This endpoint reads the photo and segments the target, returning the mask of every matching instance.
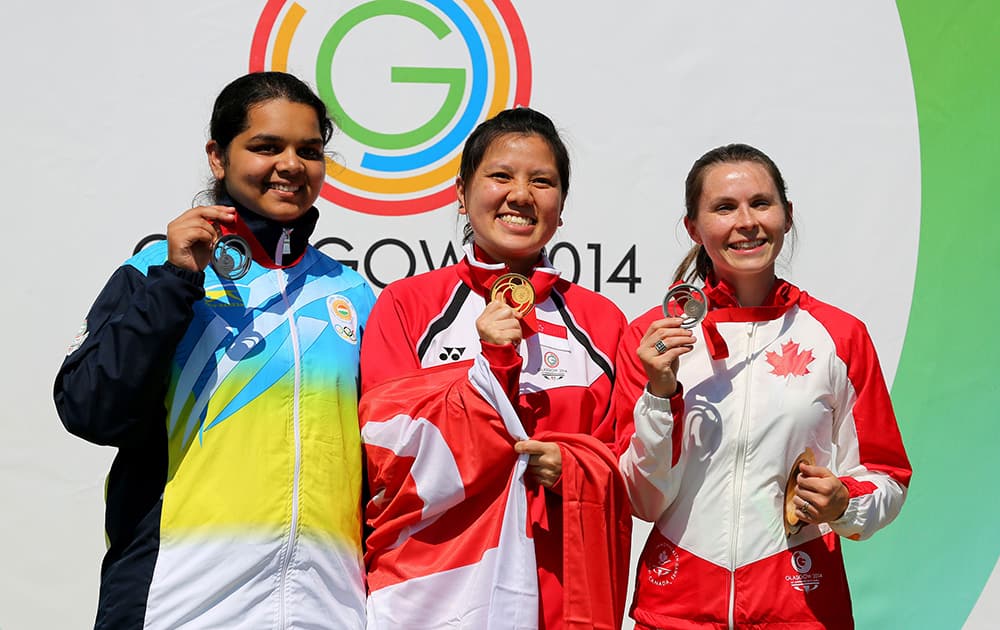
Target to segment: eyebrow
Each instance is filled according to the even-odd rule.
[[[513,166],[504,162],[496,162],[492,163],[483,163],[482,167],[486,170],[498,169],[502,170],[511,171],[516,170]],[[538,175],[542,174],[549,175],[559,175],[558,169],[554,167],[544,167],[535,169],[529,172],[532,175]]]
[[[270,134],[257,134],[249,139],[249,141],[266,142],[284,142],[288,140],[282,136]],[[319,136],[314,138],[306,139],[301,141],[302,144],[316,144],[323,145],[323,140]]]

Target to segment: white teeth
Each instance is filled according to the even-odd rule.
[[[278,184],[270,184],[270,188],[283,192],[288,192],[293,193],[298,191],[300,187],[296,186]]]
[[[518,225],[532,225],[535,223],[533,219],[526,217],[518,215],[503,215],[498,218],[502,221],[513,224]]]
[[[766,241],[763,239],[757,239],[759,240],[741,242],[737,243],[730,244],[730,248],[737,249],[746,250],[755,248],[764,245]]]

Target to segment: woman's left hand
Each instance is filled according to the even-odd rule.
[[[834,521],[842,517],[849,503],[849,493],[842,481],[827,468],[800,463],[794,501],[797,507],[797,513],[800,519],[811,524]]]
[[[553,442],[544,442],[530,439],[515,443],[514,448],[518,454],[529,454],[528,467],[528,473],[543,487],[550,488],[560,479],[562,466],[560,446]]]

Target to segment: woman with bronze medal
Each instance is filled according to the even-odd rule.
[[[775,262],[792,227],[793,208],[777,165],[762,152],[748,145],[734,144],[713,149],[696,161],[687,177],[685,226],[695,245],[678,270],[668,299],[633,322],[620,347],[615,397],[621,467],[636,515],[655,524],[640,559],[632,615],[639,628],[853,628],[850,597],[840,549],[842,538],[865,539],[893,520],[902,507],[911,472],[875,351],[864,325],[852,316],[818,300],[775,275]]]
[[[325,178],[324,148],[334,131],[323,102],[303,83],[287,73],[267,72],[243,76],[226,86],[215,101],[206,151],[214,178],[211,203],[188,209],[168,224],[166,239],[144,248],[118,269],[97,299],[55,382],[55,402],[64,425],[77,436],[118,449],[107,482],[106,530],[109,547],[102,566],[97,628],[364,628],[365,591],[361,553],[361,454],[357,415],[360,334],[375,298],[361,276],[308,245],[319,213],[314,205]]]
[[[613,355],[626,321],[614,303],[560,277],[543,251],[559,227],[569,184],[569,158],[552,121],[535,110],[520,108],[504,111],[477,127],[465,144],[456,185],[460,215],[467,217],[465,258],[457,264],[388,285],[373,310],[362,351],[362,432],[368,459],[369,505],[366,562],[369,573],[369,626],[373,628],[561,628],[568,622],[591,623],[586,627],[618,627],[623,611],[631,514],[610,448],[613,437],[610,396],[614,373]]]

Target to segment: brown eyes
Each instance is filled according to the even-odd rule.
[[[247,149],[251,152],[263,155],[277,155],[285,149],[274,144],[262,144],[258,145],[249,145]],[[324,154],[320,148],[310,147],[304,147],[297,150],[296,153],[300,158],[308,160],[320,160],[324,159]]]

